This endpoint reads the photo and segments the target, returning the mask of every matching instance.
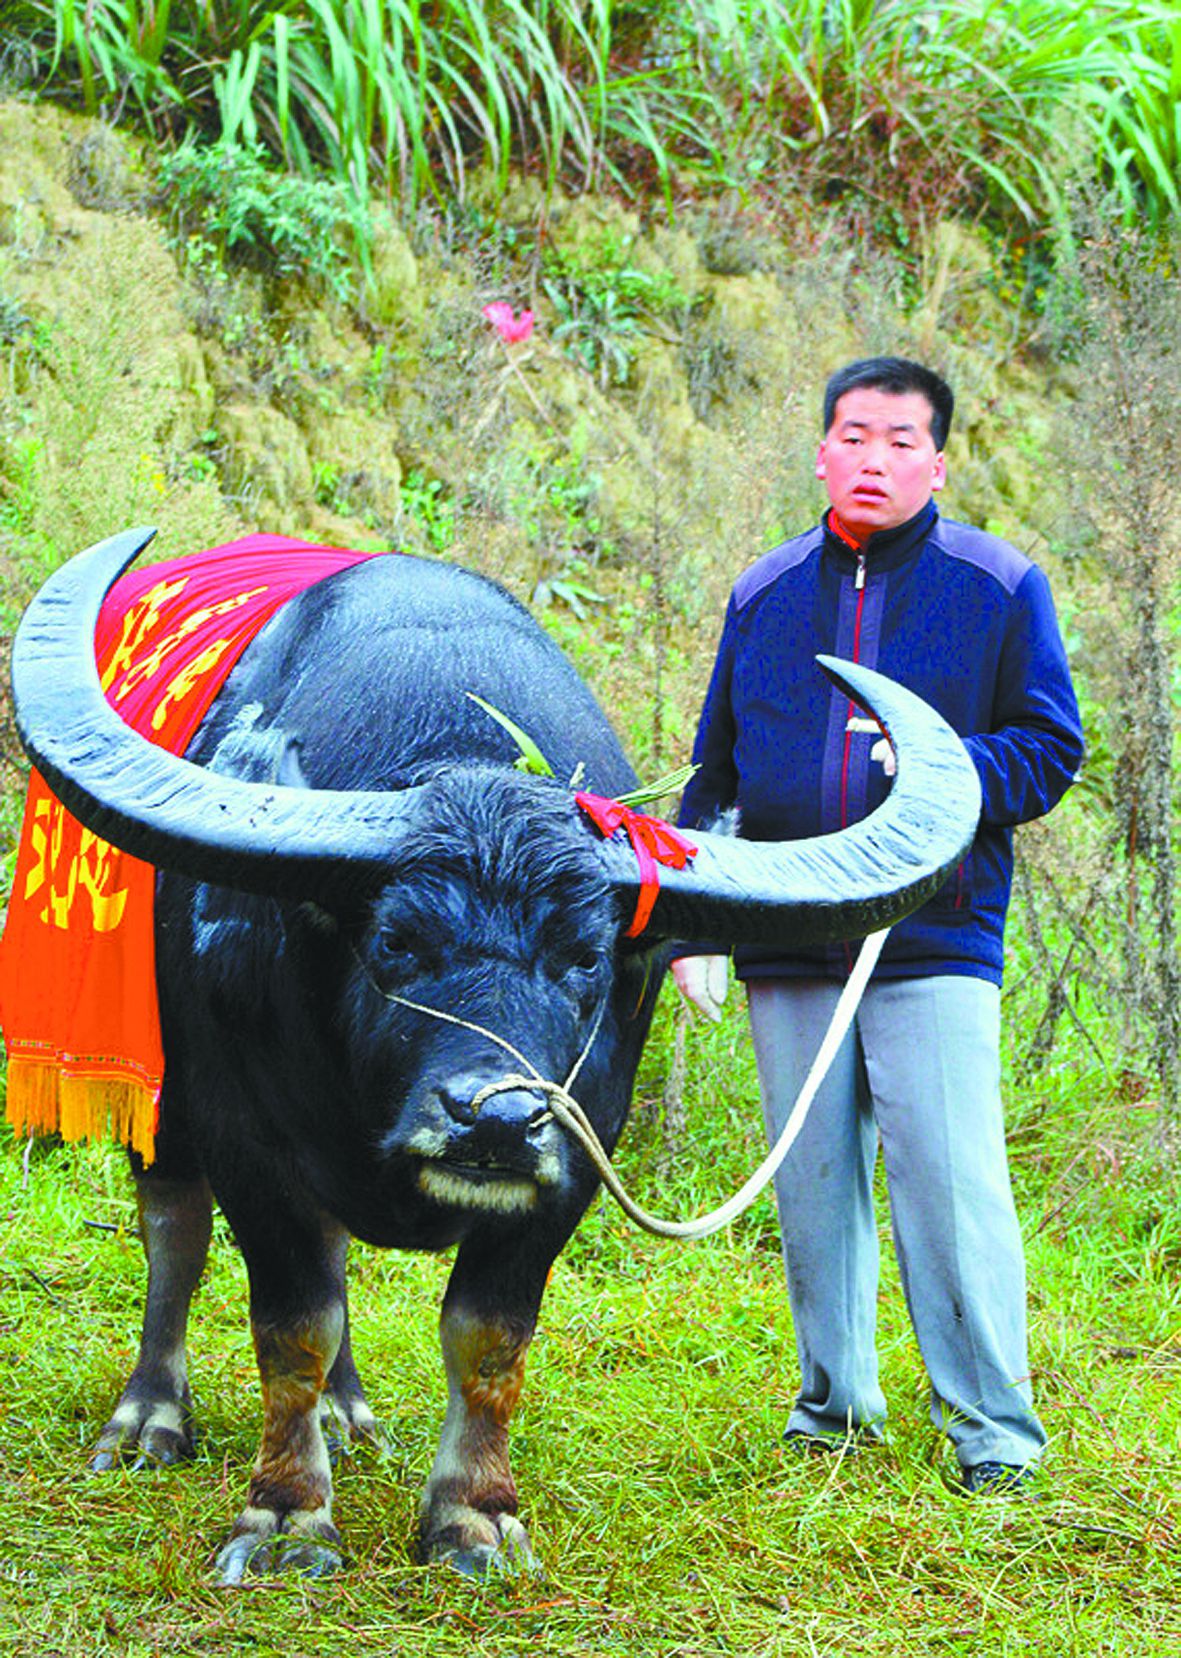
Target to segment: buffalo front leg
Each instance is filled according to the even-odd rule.
[[[139,1356],[113,1414],[99,1436],[90,1464],[93,1471],[103,1472],[125,1457],[134,1456],[136,1468],[152,1464],[171,1464],[191,1456],[193,1450],[191,1397],[188,1381],[185,1345],[189,1305],[205,1263],[211,1234],[212,1200],[205,1180],[167,1178],[140,1168],[136,1176],[139,1227],[148,1267],[148,1284]]]
[[[522,1387],[527,1350],[534,1331],[545,1271],[531,1296],[514,1296],[514,1311],[504,1311],[501,1295],[480,1294],[480,1282],[466,1281],[462,1249],[443,1304],[440,1331],[448,1388],[448,1403],[441,1439],[421,1505],[419,1550],[424,1561],[445,1561],[467,1575],[481,1576],[494,1566],[510,1570],[530,1570],[536,1566],[525,1527],[517,1516],[518,1499],[509,1459],[508,1427]]]
[[[274,1323],[256,1308],[251,1319],[262,1390],[264,1414],[262,1437],[246,1504],[216,1562],[223,1583],[240,1583],[247,1573],[290,1571],[316,1576],[339,1569],[342,1559],[341,1539],[332,1521],[332,1484],[329,1455],[321,1425],[321,1400],[344,1330],[344,1305],[335,1299],[297,1318]]]
[[[307,1202],[269,1188],[265,1171],[247,1168],[244,1161],[216,1190],[246,1260],[250,1284],[252,1334],[262,1390],[263,1430],[246,1503],[216,1561],[223,1583],[238,1584],[246,1575],[288,1571],[317,1576],[338,1569],[342,1560],[341,1540],[332,1520],[332,1477],[321,1420],[325,1390],[339,1354],[346,1324],[343,1277],[344,1253],[337,1226]]]

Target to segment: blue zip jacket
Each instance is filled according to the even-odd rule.
[[[973,527],[940,518],[932,500],[907,524],[874,535],[859,553],[823,524],[767,553],[739,578],[731,597],[692,756],[699,768],[685,790],[679,821],[690,828],[707,826],[719,810],[738,806],[740,835],[756,840],[780,840],[833,832],[873,811],[890,787],[881,764],[868,758],[878,734],[849,733],[847,719],[860,712],[823,677],[813,658],[822,651],[881,670],[931,703],[963,739],[980,777],[984,802],[978,831],[968,855],[933,899],[893,929],[876,972],[880,979],[955,973],[1001,982],[1004,924],[1012,877],[1012,827],[1050,811],[1074,779],[1082,757],[1082,728],[1048,582],[1039,568],[1012,546]],[[734,953],[739,978],[847,975],[856,948],[848,945],[794,949],[788,936],[780,949],[741,947]]]

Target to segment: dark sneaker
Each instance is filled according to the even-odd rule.
[[[963,1469],[963,1488],[969,1495],[984,1496],[1026,1496],[1031,1494],[1029,1488],[1035,1471],[1033,1467],[1014,1465],[988,1460]]]

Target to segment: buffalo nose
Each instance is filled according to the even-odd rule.
[[[472,1126],[477,1120],[532,1134],[538,1132],[550,1118],[551,1114],[545,1095],[537,1091],[518,1087],[507,1087],[478,1099],[488,1084],[487,1078],[458,1078],[439,1086],[439,1098],[448,1116],[462,1126]]]

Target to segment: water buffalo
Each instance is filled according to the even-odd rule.
[[[146,742],[106,705],[94,663],[94,625],[104,593],[153,533],[137,530],[102,543],[59,569],[29,609],[14,652],[14,689],[21,736],[52,789],[89,830],[157,867],[157,978],[166,1062],[155,1163],[134,1162],[149,1281],[140,1355],[94,1456],[99,1469],[124,1456],[169,1463],[190,1453],[192,1429],[185,1351],[187,1308],[205,1261],[215,1195],[246,1258],[265,1423],[246,1503],[217,1559],[223,1580],[282,1567],[318,1573],[340,1563],[326,1435],[370,1436],[376,1427],[350,1352],[345,1277],[346,1238],[417,1251],[458,1247],[440,1318],[448,1407],[421,1509],[420,1554],[473,1573],[532,1560],[509,1462],[507,1433],[549,1268],[596,1192],[596,1174],[526,1080],[480,1101],[481,1089],[526,1064],[561,1083],[582,1059],[574,1091],[608,1150],[620,1133],[670,938],[770,942],[786,928],[805,938],[858,937],[897,918],[928,897],[972,835],[979,806],[975,774],[958,740],[924,704],[877,674],[830,663],[830,678],[879,718],[898,750],[897,782],[879,811],[838,836],[776,846],[702,833],[690,867],[665,871],[647,931],[627,938],[639,887],[636,857],[624,839],[603,839],[577,809],[568,780],[613,796],[635,781],[606,717],[552,640],[506,592],[466,570],[409,556],[377,557],[311,587],[269,621],[233,669],[182,759]],[[516,743],[466,692],[476,693],[530,734],[554,768],[553,780],[515,770]]]

